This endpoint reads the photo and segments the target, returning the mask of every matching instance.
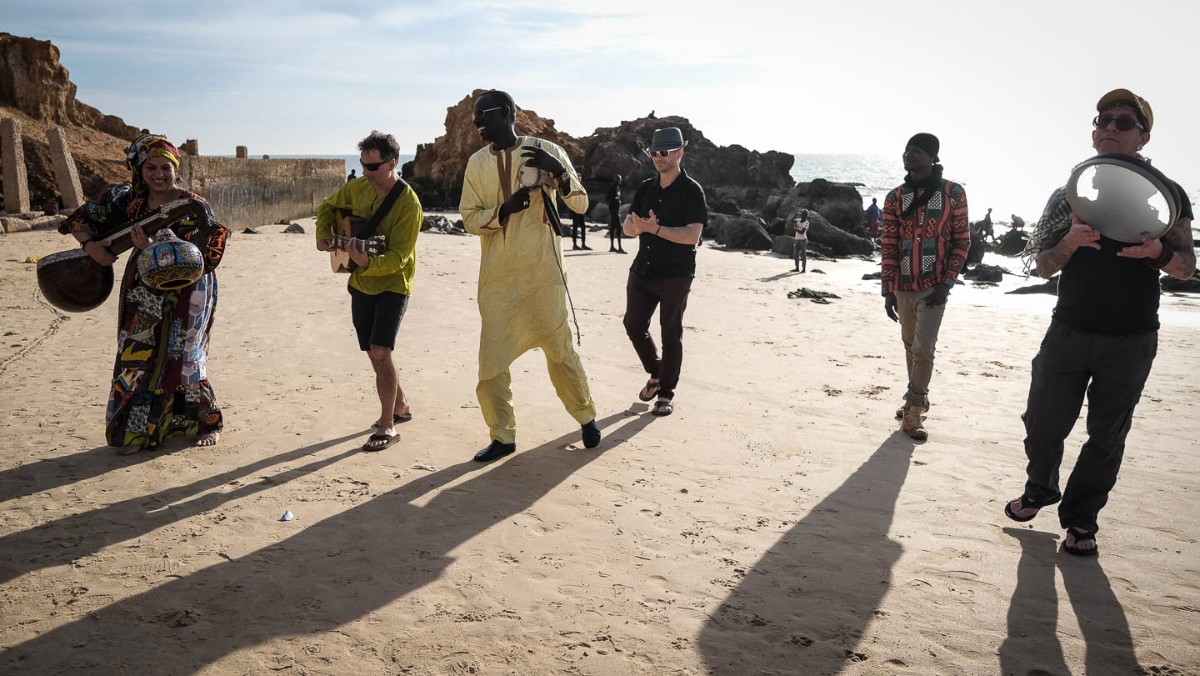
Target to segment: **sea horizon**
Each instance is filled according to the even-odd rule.
[[[956,162],[945,165],[945,178],[962,184],[968,195],[969,221],[980,221],[992,209],[991,221],[997,225],[1011,224],[1013,215],[1018,215],[1030,226],[1039,219],[1047,199],[1052,192],[1065,183],[1072,167],[1063,168],[1061,181],[1055,182],[1026,177],[1002,175],[988,161],[972,162],[967,160],[965,164]],[[853,184],[863,198],[865,208],[874,197],[881,207],[887,194],[904,181],[904,172],[899,155],[844,153],[792,153],[794,161],[790,174],[797,183],[823,179],[833,182]],[[309,158],[344,160],[346,174],[353,170],[360,171],[358,154],[268,154],[270,158],[281,159]],[[1166,172],[1184,188],[1193,205],[1200,190],[1200,173],[1172,174],[1173,168],[1166,168]],[[401,153],[399,159],[401,164],[412,160],[416,155]]]

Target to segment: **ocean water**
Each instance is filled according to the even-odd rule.
[[[992,208],[992,222],[997,225],[1007,225],[1014,214],[1021,216],[1030,227],[1038,220],[1050,194],[1065,183],[1072,167],[1064,167],[1059,178],[1057,172],[1044,172],[1041,177],[1032,175],[1014,176],[1002,172],[984,157],[978,163],[965,165],[951,164],[944,169],[944,177],[962,184],[967,194],[970,221],[974,222],[984,217],[988,208]],[[871,198],[876,198],[881,207],[888,192],[902,183],[905,175],[900,155],[796,154],[791,176],[798,182],[807,182],[819,177],[832,181],[861,184],[858,189],[864,200],[864,206],[869,205]],[[1200,173],[1190,167],[1183,167],[1184,175],[1171,171],[1171,177],[1181,184],[1194,204],[1200,193]]]

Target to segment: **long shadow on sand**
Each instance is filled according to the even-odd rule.
[[[577,431],[491,466],[461,484],[439,491],[440,487],[484,466],[468,461],[428,475],[315,524],[289,538],[223,564],[214,565],[122,601],[13,647],[0,658],[0,673],[11,667],[30,673],[86,673],[119,661],[124,674],[193,673],[232,653],[280,637],[328,631],[358,619],[437,580],[452,560],[451,551],[480,533],[524,511],[574,473],[649,425],[653,416],[639,415],[614,430],[611,426],[627,416],[623,412],[598,421],[608,439],[595,451],[563,451],[561,445],[579,440]],[[412,504],[432,494],[425,506]]]
[[[1008,635],[999,650],[1002,674],[1070,673],[1057,634],[1058,612],[1058,595],[1055,584],[1055,569],[1061,571],[1064,587],[1080,626],[1086,649],[1084,674],[1136,674],[1147,673],[1138,663],[1127,619],[1098,558],[1078,557],[1056,550],[1057,534],[1005,527],[1004,532],[1018,539],[1022,547],[1022,557],[1018,566],[1018,584],[1011,601],[1008,616]]]
[[[174,443],[158,451],[137,453],[129,456],[122,456],[118,449],[106,445],[64,456],[39,460],[35,462],[0,471],[0,503],[100,476],[114,470],[121,470],[164,455],[179,452],[192,446]]]
[[[355,434],[318,443],[259,460],[253,463],[185,485],[126,500],[98,509],[73,515],[0,537],[0,584],[39,569],[69,563],[114,544],[127,541],[197,514],[213,510],[224,504],[282,484],[318,470],[360,452],[358,447],[333,457],[319,459],[300,467],[283,471],[228,491],[213,493],[207,492],[268,468],[303,458],[361,435]]]
[[[1055,567],[1057,538],[1054,534],[1010,527],[1002,529],[1004,533],[1017,539],[1021,546],[1021,556],[1017,571],[1017,581],[1007,614],[1007,636],[998,649],[1002,674],[1070,674],[1057,633],[1058,597],[1055,581]]]
[[[752,673],[813,674],[836,673],[851,662],[882,662],[883,657],[856,652],[863,630],[872,619],[891,583],[892,569],[903,548],[888,537],[898,496],[906,478],[914,446],[909,438],[898,433],[888,438],[839,488],[819,503],[752,567],[700,633],[699,648],[711,674],[743,675]]]

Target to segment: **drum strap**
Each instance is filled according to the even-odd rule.
[[[395,201],[408,185],[402,178],[397,177],[397,181],[389,192],[380,206],[373,214],[360,231],[353,235],[359,239],[369,239],[378,227],[383,218],[390,210]]]

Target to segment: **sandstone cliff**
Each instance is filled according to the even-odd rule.
[[[484,145],[473,122],[474,100],[485,91],[477,88],[473,93],[447,109],[445,124],[446,133],[438,137],[431,143],[418,145],[414,159],[403,167],[403,176],[416,190],[425,206],[442,206],[456,209],[461,192],[463,175],[468,159]],[[578,164],[583,154],[581,144],[573,138],[556,130],[552,119],[543,118],[531,110],[519,109],[516,118],[517,134],[533,136],[551,141],[563,147],[574,164]]]
[[[14,117],[21,125],[31,201],[36,208],[59,196],[50,161],[46,132],[60,125],[66,133],[85,194],[94,194],[107,185],[127,180],[129,175],[123,164],[124,149],[140,131],[114,115],[106,115],[76,99],[76,86],[70,81],[67,69],[61,65],[59,49],[48,41],[20,37],[0,32],[0,117]]]

